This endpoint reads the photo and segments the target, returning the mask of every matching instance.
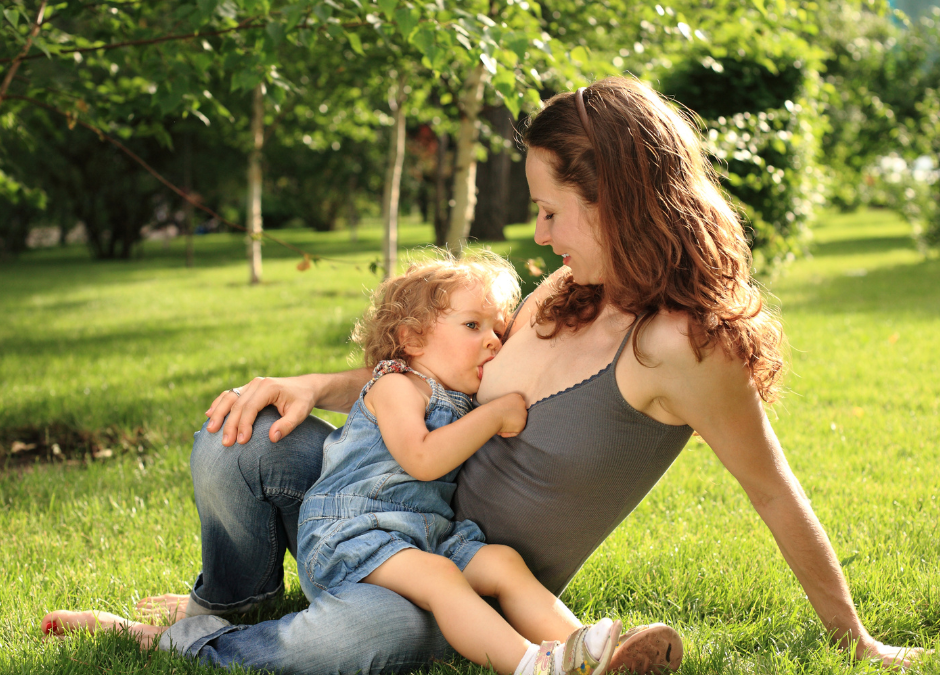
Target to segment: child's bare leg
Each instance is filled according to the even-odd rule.
[[[501,674],[512,675],[529,646],[526,640],[480,597],[454,563],[441,556],[413,549],[398,552],[368,576],[363,581],[387,588],[401,595],[420,607],[433,613],[445,638],[463,656],[480,665],[490,665]]]
[[[168,629],[164,626],[154,626],[132,621],[110,613],[95,611],[75,612],[63,610],[59,610],[46,615],[42,621],[42,629],[45,634],[62,638],[69,632],[84,631],[93,633],[99,630],[125,631],[139,642],[142,647],[149,647],[157,636]]]
[[[473,589],[480,595],[497,598],[510,625],[527,639],[535,643],[548,640],[563,641],[582,625],[566,606],[540,583],[529,570],[521,556],[512,548],[499,545],[487,545],[475,554],[463,572]]]

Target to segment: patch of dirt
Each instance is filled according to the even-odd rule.
[[[58,463],[73,465],[109,459],[127,453],[142,454],[155,445],[150,433],[142,428],[129,431],[111,427],[92,431],[74,428],[63,423],[54,423],[49,425],[0,429],[0,470],[31,465],[37,462]]]

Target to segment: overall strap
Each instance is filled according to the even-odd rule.
[[[410,372],[421,378],[431,387],[432,395],[428,405],[429,411],[437,401],[449,401],[452,407],[461,415],[465,414],[472,409],[471,396],[460,392],[450,392],[434,379],[415,370],[400,360],[383,360],[378,363],[373,371],[373,377],[364,387],[359,397],[363,398],[375,382],[384,375],[391,373],[397,373],[402,374]]]

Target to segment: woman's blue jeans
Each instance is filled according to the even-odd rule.
[[[312,416],[276,445],[268,440],[268,430],[279,417],[275,408],[267,408],[257,417],[251,439],[246,445],[221,446],[222,431],[211,435],[204,428],[196,433],[191,463],[196,503],[201,523],[203,568],[190,594],[189,616],[173,625],[161,638],[160,646],[216,665],[236,664],[275,672],[326,675],[331,673],[362,674],[410,670],[436,659],[450,658],[454,653],[442,636],[431,614],[384,588],[362,583],[344,585],[316,595],[306,610],[254,625],[232,625],[217,615],[245,610],[282,592],[284,550],[296,555],[298,513],[306,490],[319,478],[323,443],[333,427]]]

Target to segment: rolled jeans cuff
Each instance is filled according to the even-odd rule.
[[[203,574],[200,573],[190,593],[190,599],[186,612],[186,617],[193,617],[207,615],[222,615],[232,613],[246,613],[258,605],[268,600],[283,594],[284,590],[283,583],[279,584],[275,589],[269,592],[255,595],[235,603],[213,603],[199,596],[198,589],[203,587]]]
[[[183,619],[174,624],[160,636],[158,646],[159,650],[197,657],[200,649],[210,641],[226,633],[246,629],[246,625],[232,625],[227,620],[215,615],[202,615]]]

